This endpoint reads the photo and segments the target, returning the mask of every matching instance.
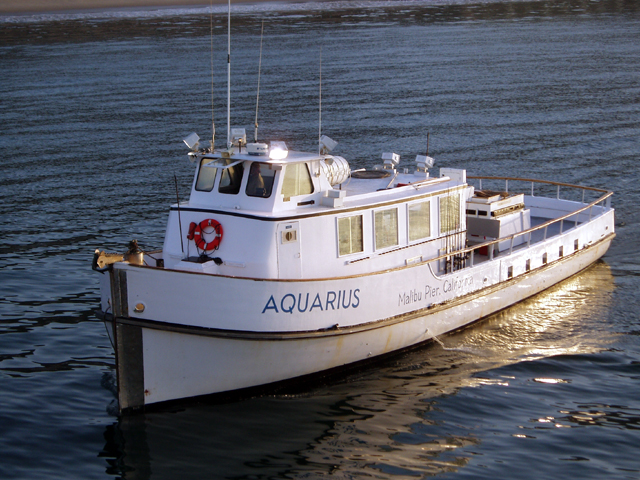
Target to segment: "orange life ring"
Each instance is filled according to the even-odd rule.
[[[191,221],[187,237],[189,240],[194,239],[197,248],[204,251],[216,250],[219,246],[221,242],[223,234],[223,230],[220,223],[213,219],[206,219],[197,224]],[[209,242],[206,241],[204,237],[205,234],[215,233],[214,238]],[[214,231],[205,232],[205,228],[212,227]]]

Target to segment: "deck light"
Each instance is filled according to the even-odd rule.
[[[333,150],[337,144],[338,142],[325,135],[322,135],[319,140],[320,150],[320,154],[326,154]]]
[[[420,172],[427,172],[429,167],[433,167],[434,163],[434,159],[432,157],[421,155],[417,155],[416,158],[415,162],[416,160],[417,171]]]
[[[269,158],[273,160],[280,160],[285,159],[288,155],[288,149],[284,141],[271,141],[271,147],[269,153]]]
[[[247,143],[246,138],[246,130],[243,128],[231,128],[231,132],[230,139],[232,145],[240,147],[240,148]]]
[[[194,132],[189,135],[183,139],[184,142],[190,150],[195,151],[199,145],[199,141],[200,137]]]
[[[383,164],[383,168],[386,169],[394,170],[396,165],[398,165],[398,164],[400,160],[400,156],[397,154],[389,152],[384,152],[382,155]]]

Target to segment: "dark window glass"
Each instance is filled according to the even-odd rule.
[[[272,169],[270,165],[262,163],[254,162],[251,165],[246,188],[246,196],[269,198],[271,194],[276,171]]]
[[[222,170],[218,192],[225,194],[237,194],[239,193],[243,172],[242,162],[230,167]],[[231,159],[225,159],[227,165],[233,162]]]

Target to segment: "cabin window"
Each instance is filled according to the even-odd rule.
[[[444,196],[439,198],[440,214],[440,233],[446,233],[453,232],[459,230],[461,226],[460,221],[460,194],[454,194],[452,195]]]
[[[396,207],[391,209],[379,210],[374,213],[375,239],[375,245],[376,249],[382,249],[397,245],[398,245],[398,211]]]
[[[356,215],[354,216],[338,218],[338,232],[339,254],[341,256],[364,251],[363,250],[363,219],[362,215]]]
[[[525,269],[528,273],[529,272],[531,268],[531,264],[530,259],[528,259],[526,260]]]
[[[209,192],[212,191],[214,185],[216,174],[218,169],[215,167],[208,167],[204,166],[208,163],[210,163],[214,160],[210,158],[203,158],[200,163],[200,170],[196,182],[195,189],[198,191],[205,191]]]
[[[235,165],[224,169],[223,168],[219,186],[218,192],[225,194],[239,194],[244,168],[241,162]],[[230,159],[225,159],[226,165],[230,164],[233,161]]]
[[[578,239],[575,239],[574,242],[574,251],[577,251],[579,248],[579,243]]]
[[[247,196],[267,198],[271,196],[275,175],[275,170],[272,169],[270,165],[257,162],[252,162],[250,169],[247,184],[245,192]]]
[[[429,237],[430,235],[430,201],[425,201],[427,202],[415,203],[408,206],[409,236],[409,241],[414,241]]]
[[[286,166],[284,174],[283,186],[281,192],[285,201],[292,197],[313,193],[314,189],[308,167],[305,163],[295,163]]]

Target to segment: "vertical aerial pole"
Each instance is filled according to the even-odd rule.
[[[213,0],[211,0],[210,11],[210,40],[211,44],[210,48],[211,50],[210,54],[211,58],[211,110],[212,132],[211,151],[214,152],[215,134],[214,105],[214,69],[213,46]]]
[[[177,204],[177,208],[179,223],[180,236],[182,253],[184,259],[184,249],[182,232],[181,221],[180,204],[177,179],[176,175],[174,173],[174,179],[176,192]]]
[[[231,7],[231,0],[228,0],[228,61],[227,59],[228,67],[228,75],[227,98],[227,147],[229,148],[231,146],[230,139],[231,141],[230,130],[230,33],[231,23],[230,19]]]
[[[323,153],[322,152],[322,147],[320,141],[322,134],[322,46],[320,49],[319,73],[319,138],[319,144],[318,142],[319,154]]]
[[[257,88],[256,111],[255,120],[254,127],[255,125],[254,136],[254,142],[258,142],[258,110],[259,98],[260,82],[261,66],[262,52],[263,40],[264,24],[264,20],[262,20],[261,36],[260,45],[259,62],[258,79]]]

